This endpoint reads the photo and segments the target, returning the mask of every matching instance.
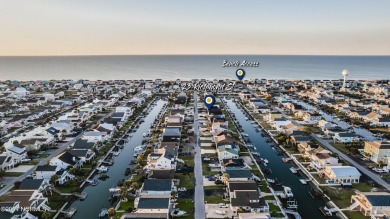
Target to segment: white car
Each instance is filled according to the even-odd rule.
[[[228,208],[228,206],[224,203],[219,203],[219,208]]]

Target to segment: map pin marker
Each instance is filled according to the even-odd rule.
[[[206,95],[204,99],[204,102],[207,108],[210,110],[213,106],[215,102],[215,97],[211,95]]]
[[[243,69],[239,69],[236,71],[236,75],[239,80],[242,80],[245,76],[245,71]]]

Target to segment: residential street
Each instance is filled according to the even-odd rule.
[[[205,210],[204,195],[203,180],[202,165],[201,154],[201,150],[199,142],[199,125],[198,120],[197,95],[195,91],[194,93],[194,125],[195,147],[195,163],[194,172],[196,181],[195,192],[195,218],[200,219],[204,219],[205,217]]]
[[[311,136],[317,140],[322,144],[326,146],[327,148],[336,153],[345,160],[347,160],[350,164],[358,169],[363,173],[370,177],[371,178],[377,183],[381,185],[387,189],[388,190],[390,190],[390,185],[380,177],[380,175],[373,172],[360,164],[356,162],[348,156],[341,152],[333,146],[327,142],[328,141],[322,139],[315,134],[311,134]]]

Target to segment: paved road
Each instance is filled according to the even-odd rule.
[[[195,147],[195,163],[194,172],[196,181],[195,190],[195,218],[198,219],[204,219],[205,217],[205,207],[204,198],[203,177],[202,168],[201,151],[199,141],[199,125],[198,120],[197,95],[195,91],[194,94],[194,125]]]
[[[77,140],[81,138],[83,136],[83,132],[82,132],[71,140],[65,143],[59,145],[59,148],[52,153],[47,157],[43,159],[36,165],[28,171],[22,174],[21,176],[13,178],[13,179],[7,182],[7,185],[0,190],[0,196],[2,196],[6,193],[13,187],[15,182],[20,181],[21,181],[34,172],[37,166],[42,165],[44,165],[57,155],[61,153],[71,145]],[[115,110],[114,108],[112,111],[97,121],[99,122],[99,123],[109,116],[113,114]]]
[[[390,191],[390,185],[380,177],[381,176],[377,174],[368,169],[355,161],[348,156],[341,152],[336,148],[330,144],[329,143],[328,141],[322,139],[316,135],[314,134],[310,135],[315,138],[317,140],[322,144],[332,151],[336,153],[345,160],[346,160],[352,165],[368,176],[372,179],[377,183],[381,185]]]

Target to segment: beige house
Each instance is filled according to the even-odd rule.
[[[322,174],[327,178],[326,182],[329,184],[333,184],[352,183],[359,183],[360,178],[361,174],[360,173],[355,167],[349,166],[328,166],[322,171],[321,175]]]
[[[380,161],[384,163],[382,164],[387,164],[388,158],[389,156],[390,158],[390,143],[389,141],[385,142],[373,141],[375,142],[365,142],[364,151],[364,152],[369,159],[374,162],[377,163]]]
[[[356,195],[352,195],[351,198],[352,206],[351,204],[350,209],[353,211],[359,211],[365,216],[371,216],[371,218],[389,218],[390,214],[390,193],[386,192],[356,192]]]

